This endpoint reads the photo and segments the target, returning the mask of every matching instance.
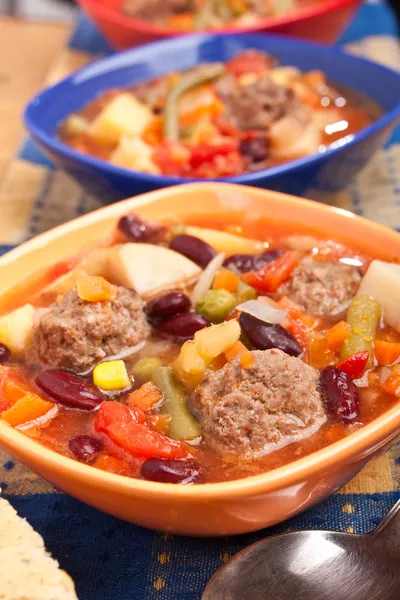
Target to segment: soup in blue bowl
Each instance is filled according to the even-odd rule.
[[[400,119],[400,76],[386,68],[322,45],[275,36],[253,35],[198,35],[148,45],[123,52],[93,63],[36,96],[26,108],[25,120],[32,137],[52,161],[71,175],[90,192],[107,202],[174,184],[206,179],[227,181],[303,195],[311,188],[324,193],[337,191],[345,186],[383,144]]]

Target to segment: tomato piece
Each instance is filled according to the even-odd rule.
[[[95,419],[94,424],[96,431],[108,434],[109,427],[115,423],[120,426],[124,426],[132,422],[144,423],[145,419],[145,414],[141,410],[134,408],[130,408],[125,405],[115,401],[103,401],[101,404]]]
[[[236,140],[231,139],[217,145],[205,144],[200,144],[194,147],[192,150],[189,162],[192,168],[196,168],[205,162],[212,162],[216,156],[225,156],[237,150],[238,144]]]
[[[276,292],[281,284],[288,280],[291,274],[301,259],[301,254],[296,251],[287,251],[273,261],[259,270],[250,272],[243,274],[242,278],[246,283],[255,288],[264,292]]]
[[[190,151],[177,141],[166,140],[154,148],[153,159],[159,167],[163,175],[174,176],[180,176],[185,174],[189,171],[188,161],[190,157]]]
[[[254,50],[246,50],[237,55],[231,60],[226,63],[227,70],[237,77],[239,77],[245,74],[252,73],[258,74],[270,69],[274,63],[274,59],[261,52]]]
[[[338,364],[337,367],[340,370],[344,372],[351,377],[356,379],[362,376],[366,367],[368,361],[369,355],[369,351],[364,351],[357,353],[345,360]]]
[[[165,458],[182,458],[188,455],[182,443],[171,439],[151,429],[145,425],[138,423],[132,422],[123,426],[116,423],[111,424],[108,429],[109,435],[114,442],[133,455],[148,458],[154,457]]]

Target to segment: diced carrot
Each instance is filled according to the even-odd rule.
[[[208,366],[208,368],[214,371],[218,371],[219,370],[226,364],[227,360],[225,354],[221,354],[214,358]]]
[[[28,423],[43,416],[56,406],[54,403],[47,401],[32,393],[28,393],[18,400],[7,410],[1,414],[1,418],[14,427]]]
[[[255,288],[265,292],[276,292],[280,285],[289,279],[293,270],[295,269],[301,258],[301,252],[289,250],[280,256],[274,261],[268,264],[258,271],[250,272],[243,274],[242,279],[248,284]]]
[[[143,384],[140,388],[129,394],[127,401],[128,406],[132,408],[133,407],[146,411],[150,410],[155,405],[162,400],[162,395],[158,387],[151,382],[146,382],[148,383]]]
[[[217,273],[214,279],[213,283],[212,288],[216,290],[219,289],[224,289],[229,291],[233,293],[237,290],[238,285],[240,281],[239,277],[234,273],[228,269],[220,269]]]
[[[192,110],[185,113],[181,115],[179,119],[180,125],[185,127],[197,124],[203,117],[208,117],[212,118],[217,116],[221,113],[223,109],[223,105],[221,101],[216,97],[213,102],[198,106]]]
[[[168,414],[157,414],[159,415],[154,415],[150,417],[149,421],[154,429],[158,432],[163,434],[168,435],[169,429],[169,425],[172,417]]]
[[[242,354],[247,351],[247,348],[240,340],[236,342],[224,353],[225,359],[229,362],[238,356]]]
[[[115,296],[115,289],[104,277],[87,275],[83,270],[77,277],[77,291],[78,295],[82,300],[90,302],[106,301],[109,300]]]
[[[331,350],[335,351],[339,350],[342,344],[348,337],[351,331],[351,329],[348,323],[344,321],[341,321],[335,325],[328,330],[325,335],[327,342],[328,346]]]
[[[125,461],[109,455],[107,454],[103,454],[97,458],[97,460],[91,465],[102,470],[116,474],[126,475],[130,473],[131,469],[129,463]]]
[[[380,365],[390,365],[394,363],[400,356],[400,342],[390,342],[382,340],[375,340],[375,356],[377,360]]]
[[[240,355],[240,364],[244,370],[245,368],[246,370],[251,368],[254,362],[254,357],[248,349]]]
[[[394,396],[399,397],[400,393],[400,364],[397,364],[392,367],[391,374],[387,380],[382,384],[382,389],[387,393]]]
[[[5,396],[8,401],[10,406],[14,404],[29,392],[28,388],[18,383],[12,379],[9,379],[4,382],[3,387],[3,391]]]
[[[308,363],[312,366],[316,368],[323,368],[332,364],[335,362],[335,354],[330,348],[327,342],[326,338],[316,338],[309,343],[308,348]]]
[[[145,129],[142,135],[144,141],[151,145],[158,145],[162,141],[163,137],[163,117],[159,116],[155,116],[150,122]]]

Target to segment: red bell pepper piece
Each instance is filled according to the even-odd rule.
[[[166,436],[151,429],[145,423],[145,414],[142,410],[127,406],[118,402],[112,401],[106,401],[101,404],[94,423],[96,431],[104,433],[116,444],[132,455],[147,458],[153,457],[168,458],[182,458],[188,455],[182,443],[171,439]]]
[[[157,432],[142,424],[132,422],[122,427],[116,423],[112,424],[108,429],[108,434],[115,443],[131,454],[146,458],[156,457],[163,458],[182,458],[188,455],[182,443],[173,440]]]
[[[200,144],[193,147],[189,161],[191,167],[196,168],[206,162],[212,162],[216,156],[226,156],[235,151],[237,151],[238,143],[236,140],[231,139],[217,145],[205,144]]]
[[[114,422],[121,426],[124,426],[132,422],[144,423],[145,419],[145,413],[139,409],[132,408],[132,409],[125,405],[115,401],[103,401],[101,404],[95,419],[94,424],[96,431],[108,434],[108,429]]]
[[[268,70],[273,66],[273,59],[267,56],[263,53],[256,50],[246,50],[237,55],[236,57],[226,63],[227,70],[237,77],[245,74],[252,73],[258,74]]]
[[[343,371],[348,375],[354,379],[361,377],[364,372],[366,366],[368,361],[369,355],[369,351],[363,351],[358,353],[357,353],[345,360],[338,364],[337,367],[339,370]]]
[[[287,251],[276,259],[259,270],[250,272],[243,274],[242,279],[251,286],[263,292],[276,292],[280,285],[289,279],[291,274],[301,259],[301,255],[298,251]]]

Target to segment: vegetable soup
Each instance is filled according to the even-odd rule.
[[[397,261],[383,262],[339,243],[291,231],[265,222],[213,216],[176,221],[147,222],[134,213],[121,218],[108,241],[80,256],[70,257],[27,282],[24,293],[17,291],[3,300],[0,321],[0,419],[60,453],[106,471],[154,481],[187,484],[224,481],[257,474],[273,469],[346,437],[400,401],[400,266]]]
[[[74,149],[107,161],[114,165],[150,174],[201,179],[235,176],[268,168],[278,164],[324,151],[331,145],[351,136],[369,125],[381,115],[378,107],[368,99],[329,83],[321,71],[302,72],[293,66],[279,66],[271,56],[257,50],[246,50],[225,64],[217,63],[202,64],[185,72],[172,73],[131,88],[108,91],[77,113],[70,115],[60,129],[61,139]]]

